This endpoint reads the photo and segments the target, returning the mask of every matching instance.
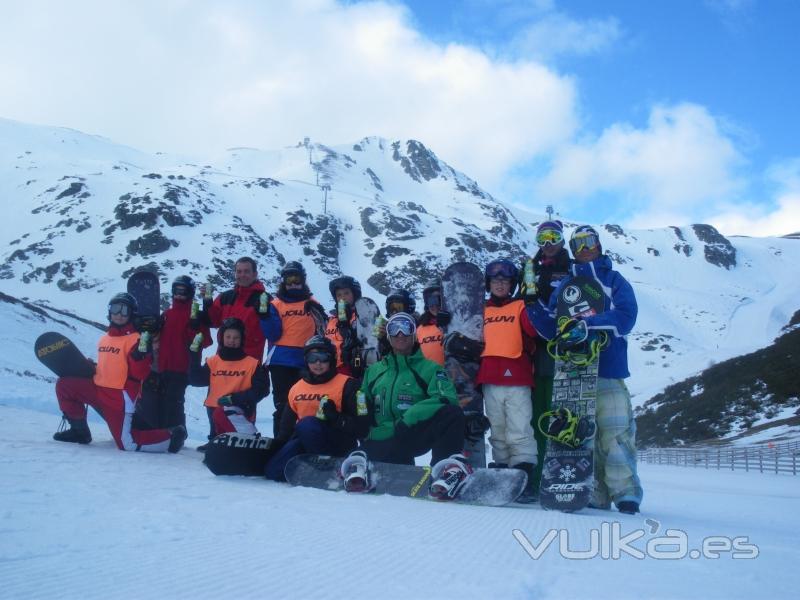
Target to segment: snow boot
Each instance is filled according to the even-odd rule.
[[[168,453],[176,453],[183,447],[185,439],[189,436],[186,430],[182,425],[180,425],[169,428],[170,434],[170,442],[168,448]]]
[[[534,470],[535,466],[533,463],[523,462],[515,465],[511,468],[519,469],[525,472],[527,476],[527,482],[525,487],[519,497],[514,501],[518,503],[527,504],[538,502],[538,490],[536,486],[536,482],[534,476]]]
[[[634,501],[622,501],[617,504],[618,511],[625,514],[634,515],[639,512],[640,512],[638,503]]]
[[[429,495],[438,500],[450,500],[455,498],[466,480],[473,471],[466,458],[460,454],[455,454],[448,458],[441,460],[432,467],[431,476],[432,483],[429,488]]]
[[[64,416],[57,432],[53,435],[53,439],[57,441],[84,444],[89,444],[92,440],[91,434],[86,419],[72,419]]]
[[[364,451],[356,450],[351,453],[342,463],[340,469],[340,476],[344,481],[344,489],[348,492],[361,493],[370,491],[371,487],[369,464],[368,457]]]
[[[487,468],[500,469],[504,469],[508,468],[508,464],[506,463],[494,462],[490,462],[487,466]]]

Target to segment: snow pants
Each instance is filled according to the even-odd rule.
[[[258,431],[255,425],[256,415],[255,411],[248,417],[241,408],[235,406],[215,407],[212,414],[214,435],[219,435],[225,433],[238,433],[255,435]]]
[[[537,448],[531,423],[532,409],[531,388],[527,386],[505,386],[490,384],[483,384],[484,404],[486,415],[491,425],[490,441],[494,462],[513,466],[523,463],[537,464]]]
[[[135,404],[126,391],[96,386],[92,379],[85,378],[63,377],[56,381],[56,394],[60,408],[65,416],[72,419],[87,419],[87,405],[92,406],[104,419],[117,446],[121,450],[155,452],[167,452],[170,441],[170,432],[166,429],[157,429],[142,431],[132,428],[132,421],[135,408]]]
[[[629,391],[622,379],[599,378],[597,388],[596,419],[597,430],[594,441],[594,459],[595,487],[592,503],[597,508],[609,508],[612,500],[617,505],[623,501],[642,502],[643,492],[637,472],[635,437],[635,424]]]
[[[385,440],[363,440],[359,446],[372,460],[397,464],[414,464],[414,458],[432,451],[432,465],[445,458],[463,451],[464,443],[465,417],[460,407],[448,404],[441,407],[432,418],[418,423],[408,429],[401,438],[396,437]]]
[[[533,477],[535,489],[539,489],[542,472],[543,458],[545,456],[547,439],[538,426],[538,420],[543,413],[549,411],[551,406],[554,379],[552,375],[537,375],[535,377],[535,386],[533,392],[533,415],[531,423],[537,448],[537,454],[540,459],[533,471]]]
[[[273,437],[277,437],[279,427],[284,408],[288,402],[288,395],[292,386],[300,380],[301,376],[301,369],[297,367],[293,367],[280,365],[270,365],[269,370],[272,389],[273,401],[275,408],[273,415]]]
[[[275,455],[268,463],[265,470],[265,477],[277,481],[285,481],[284,469],[289,460],[293,457],[303,453],[320,454],[335,456],[345,456],[356,448],[357,442],[355,438],[335,429],[314,416],[310,416],[300,419],[296,424],[293,436],[289,440]]]

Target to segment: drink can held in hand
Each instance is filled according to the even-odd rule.
[[[262,292],[260,296],[259,313],[264,314],[268,313],[268,296],[266,292]]]
[[[197,352],[200,348],[203,340],[203,334],[199,332],[194,337],[189,349],[193,352]]]
[[[148,344],[149,343],[151,334],[146,331],[140,335],[140,339],[138,345],[138,350],[143,353],[147,352]]]
[[[533,296],[537,293],[536,279],[534,269],[533,260],[529,258],[525,261],[524,270],[523,281],[525,288],[525,296]]]
[[[347,317],[346,302],[341,299],[337,301],[337,317],[339,322],[347,322]]]
[[[193,301],[191,307],[190,319],[197,319],[199,315],[199,304],[197,301]]]
[[[316,418],[322,420],[326,420],[323,408],[325,403],[331,401],[327,395],[323,395],[319,402],[319,405],[316,414]]]

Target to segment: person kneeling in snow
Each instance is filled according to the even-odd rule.
[[[257,403],[269,393],[269,381],[267,373],[257,359],[247,355],[244,350],[245,326],[240,319],[231,317],[223,320],[217,334],[218,347],[217,354],[208,358],[205,365],[200,364],[202,350],[191,351],[189,381],[190,385],[198,387],[208,386],[208,393],[205,402],[213,427],[213,434],[209,436],[209,441],[218,434],[235,432],[245,434],[258,434],[255,424]],[[197,448],[204,451],[207,444]]]
[[[303,349],[305,367],[301,380],[294,384],[289,392],[287,405],[282,414],[277,440],[287,442],[270,461],[265,470],[266,478],[284,482],[284,467],[291,458],[302,453],[324,454],[336,456],[345,456],[356,447],[358,437],[365,436],[369,428],[369,418],[366,403],[357,397],[359,382],[355,379],[336,370],[337,352],[333,343],[326,337],[315,335],[306,342]]]
[[[135,409],[135,400],[140,394],[142,382],[150,370],[152,346],[145,341],[140,345],[140,335],[133,329],[132,321],[137,309],[136,299],[126,292],[114,296],[109,302],[108,309],[109,328],[98,344],[98,360],[93,378],[61,377],[56,381],[56,395],[63,414],[62,426],[52,438],[57,441],[87,444],[93,440],[87,422],[87,404],[96,409],[106,422],[118,449],[154,452],[179,452],[186,437],[186,431],[183,426],[143,431],[132,428],[132,420]]]

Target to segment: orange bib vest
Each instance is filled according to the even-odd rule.
[[[445,361],[445,357],[443,345],[443,333],[437,325],[433,324],[419,326],[416,332],[418,341],[423,354],[426,358],[443,366]]]
[[[514,359],[520,357],[523,352],[523,341],[521,321],[521,316],[525,306],[523,300],[515,300],[503,306],[485,306],[484,311],[484,330],[485,348],[481,356],[487,356],[502,357]]]
[[[128,356],[138,342],[139,336],[136,332],[122,336],[112,336],[107,334],[100,338],[98,345],[98,356],[97,365],[93,381],[97,386],[120,390],[124,389],[128,376]]]
[[[350,377],[342,374],[337,373],[329,382],[318,384],[312,384],[301,379],[290,389],[288,403],[292,410],[297,414],[298,420],[308,416],[314,416],[319,408],[320,398],[327,395],[341,413],[344,388]]]
[[[280,317],[282,326],[282,336],[276,341],[274,345],[302,348],[307,340],[315,334],[316,330],[314,319],[310,315],[305,309],[305,301],[290,303],[285,302],[277,298],[273,298],[272,304],[276,309]]]
[[[219,398],[223,396],[250,389],[253,375],[259,366],[259,361],[252,357],[248,356],[236,361],[226,361],[217,355],[208,358],[206,363],[210,371],[210,377],[208,393],[204,405],[208,407],[217,407]]]

